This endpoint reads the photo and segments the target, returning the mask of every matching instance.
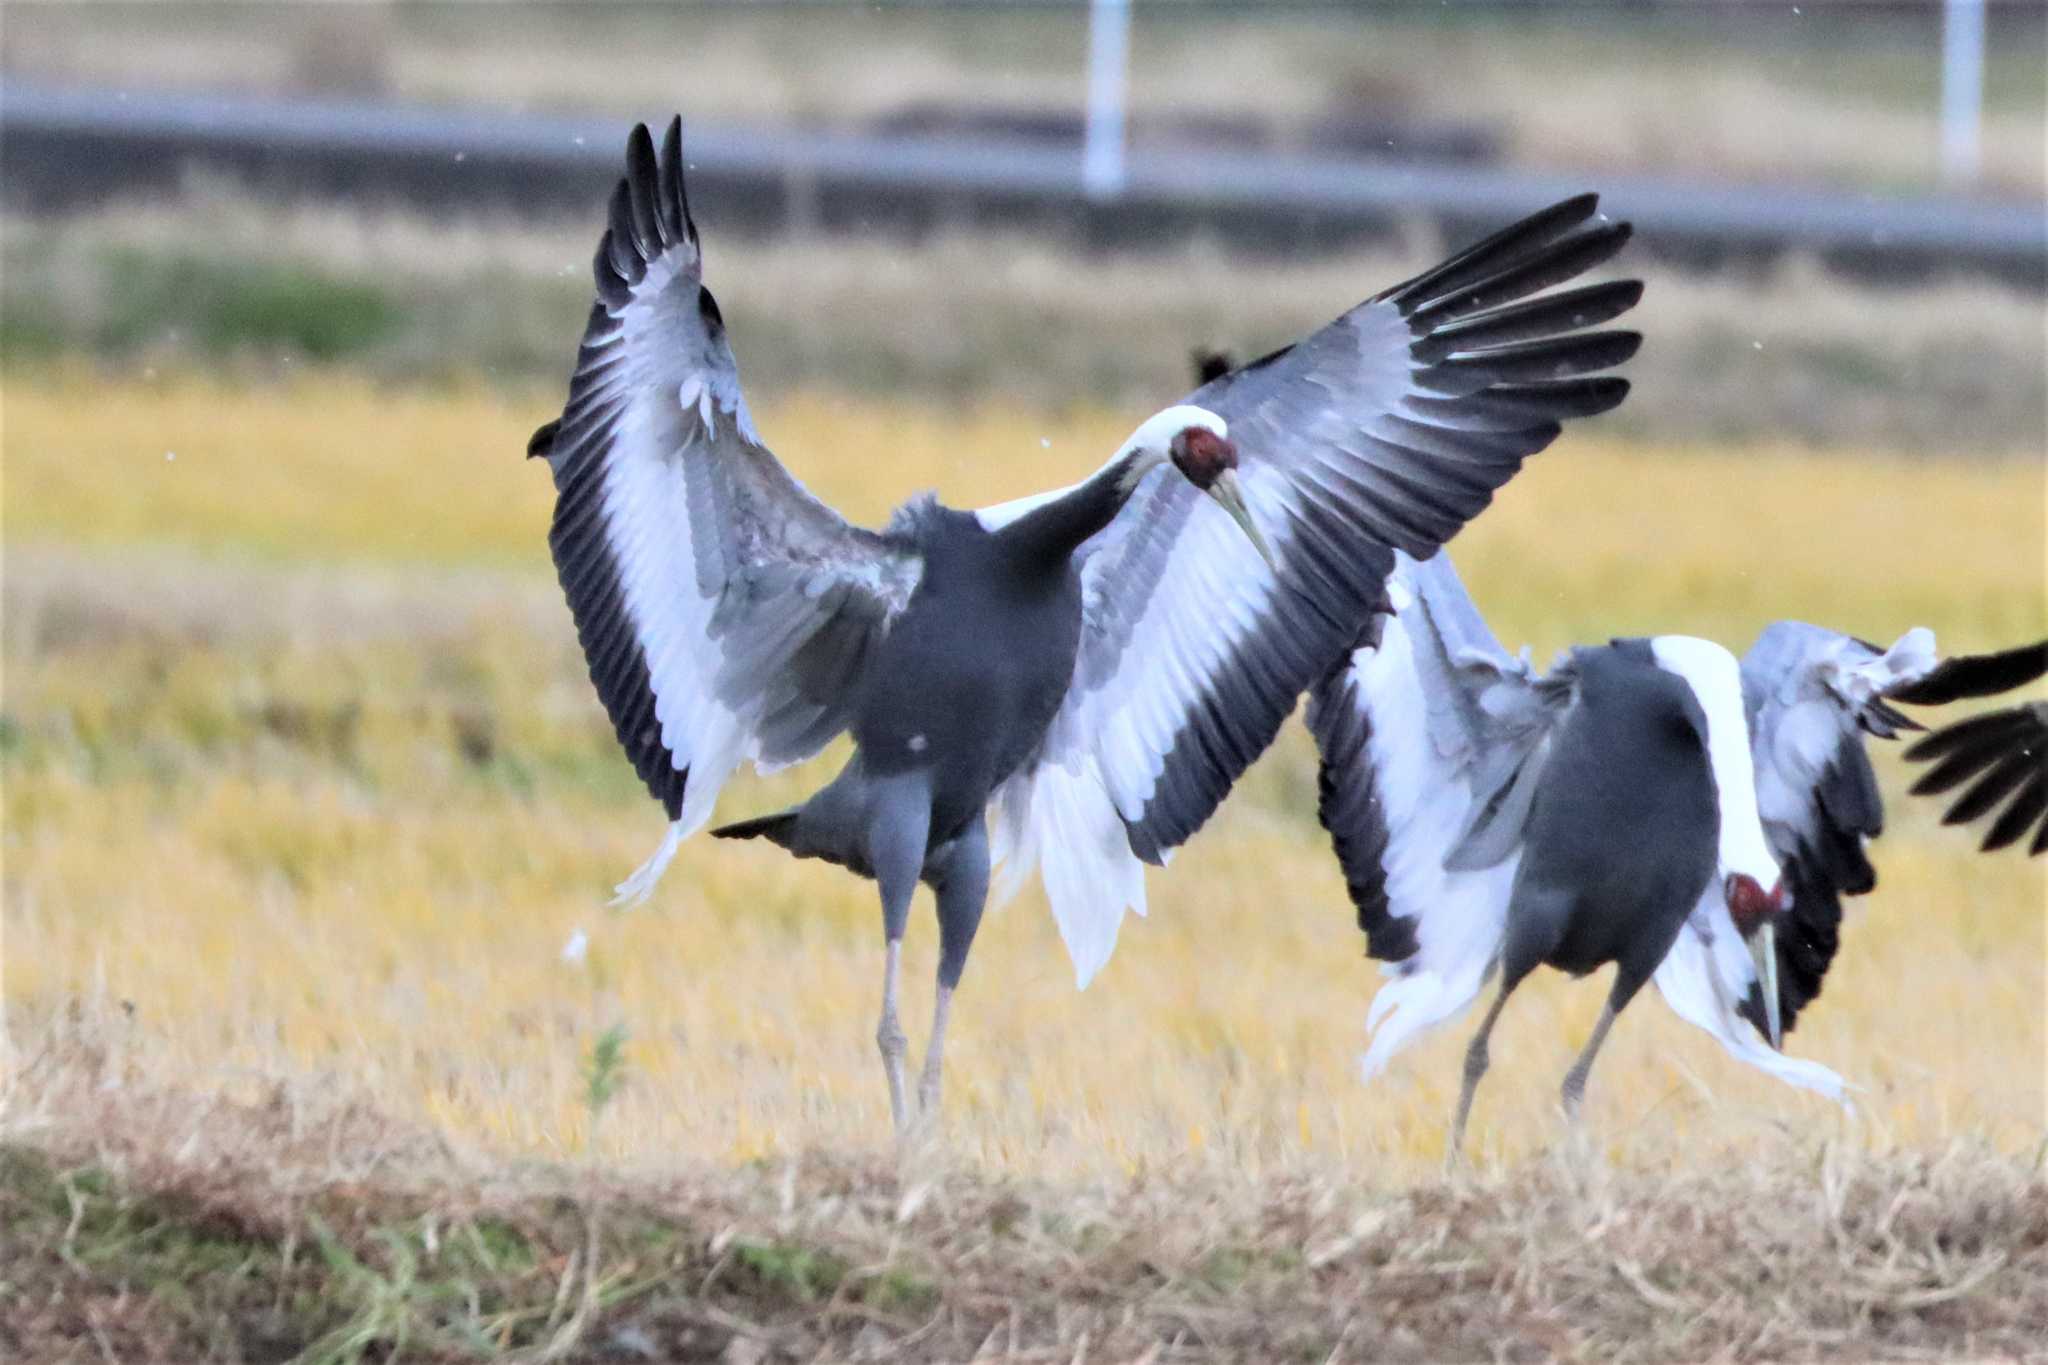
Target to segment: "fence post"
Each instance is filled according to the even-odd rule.
[[[1082,173],[1084,191],[1092,199],[1112,198],[1122,190],[1125,178],[1125,110],[1130,20],[1130,0],[1092,0],[1090,18],[1089,86]]]
[[[1985,0],[1946,0],[1944,15],[1941,132],[1941,175],[1950,182],[1965,183],[1976,179],[1980,158],[1980,128],[1985,54]]]

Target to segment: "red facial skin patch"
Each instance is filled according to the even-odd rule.
[[[1170,447],[1170,453],[1174,463],[1188,480],[1199,488],[1207,489],[1224,470],[1237,467],[1237,452],[1233,443],[1206,428],[1192,426],[1184,429],[1174,437]]]
[[[1785,908],[1785,894],[1782,882],[1767,894],[1758,882],[1747,874],[1735,873],[1726,878],[1724,896],[1738,932],[1746,938],[1753,934],[1767,915],[1779,913]]]

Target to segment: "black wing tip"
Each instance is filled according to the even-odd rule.
[[[1917,705],[1940,705],[1955,701],[1998,695],[2031,682],[2048,673],[2048,639],[1993,653],[1950,657],[1918,680],[1886,690],[1884,699]]]
[[[599,245],[594,266],[600,296],[609,304],[620,305],[654,259],[680,242],[696,243],[698,236],[687,205],[681,147],[681,117],[678,113],[669,121],[658,156],[648,124],[636,121],[625,140],[625,172],[615,184],[607,208],[608,229]]]
[[[1909,762],[1940,762],[1911,788],[1915,794],[1939,793],[1961,780],[1952,773],[1959,768],[1964,775],[1997,755],[2030,745],[2048,744],[2048,703],[2026,703],[1961,719],[1929,734],[1905,749],[1904,756]]]
[[[1226,350],[1197,347],[1190,352],[1190,361],[1198,387],[1224,377],[1236,368],[1233,356]]]
[[[552,458],[554,444],[561,426],[561,418],[556,418],[537,428],[528,441],[526,452],[526,458]]]
[[[1591,219],[1598,211],[1599,197],[1598,191],[1585,191],[1557,201],[1517,220],[1496,236],[1503,238],[1517,237],[1542,232],[1555,236]]]
[[[1940,797],[1971,784],[1952,799],[1941,821],[1944,826],[1967,825],[2003,806],[1978,847],[1990,854],[2018,842],[2031,826],[2040,825],[2029,847],[2029,857],[2048,851],[2048,703],[2029,703],[1975,716],[1942,728],[1906,750],[1908,761],[1939,761],[1908,789],[1915,796]]]
[[[1534,406],[1547,405],[1553,409],[1550,419],[1595,417],[1620,406],[1632,390],[1631,380],[1618,375],[1597,375],[1546,383],[1496,386],[1491,392],[1496,397],[1526,400]]]
[[[1555,202],[1456,252],[1437,265],[1383,292],[1378,298],[1395,302],[1407,313],[1428,300],[1443,297],[1482,280],[1496,278],[1534,263],[1563,256],[1576,262],[1568,274],[1573,276],[1607,259],[1627,241],[1633,227],[1624,222],[1607,222],[1581,230],[1598,209],[1598,194],[1589,192]]]
[[[636,172],[643,164],[651,170],[654,163],[654,145],[648,125],[644,122],[636,122],[627,137],[626,152],[629,167]]]

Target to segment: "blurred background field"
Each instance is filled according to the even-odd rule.
[[[490,1162],[597,1155],[614,1171],[665,1173],[822,1153],[880,1159],[889,1142],[872,1036],[881,938],[869,886],[760,847],[690,843],[650,907],[616,917],[601,902],[661,834],[597,707],[546,557],[547,471],[521,458],[529,431],[556,411],[585,310],[600,207],[417,204],[396,195],[303,193],[183,166],[168,187],[66,204],[0,194],[0,740],[7,1122],[16,1136],[62,1127],[77,1087],[275,1102],[354,1101]],[[1764,622],[1789,614],[1885,641],[1922,623],[1951,651],[2001,647],[2048,631],[2048,321],[2038,276],[1877,255],[1852,272],[1801,250],[1699,257],[1648,237],[1622,263],[1649,280],[1630,402],[1541,455],[1454,547],[1478,600],[1511,648],[1670,629],[1745,647]],[[1375,974],[1314,815],[1313,752],[1293,728],[1151,890],[1106,973],[1081,994],[1037,891],[989,916],[949,1048],[947,1147],[965,1170],[1066,1183],[1155,1173],[1403,1187],[1438,1170],[1465,1023],[1363,1087],[1353,1068]],[[966,222],[761,230],[746,203],[708,195],[694,208],[762,432],[820,497],[871,524],[914,489],[972,506],[1065,482],[1096,466],[1139,419],[1185,391],[1192,347],[1258,355],[1434,258],[1456,235],[1422,218],[1323,250],[1249,246],[1218,230],[1135,242]],[[1568,171],[1593,188],[1622,171],[1908,197],[1936,191],[1938,6],[1563,5],[1223,10],[1141,5],[1131,61],[1134,145],[1203,137],[1286,149],[1393,125],[1481,165]],[[813,127],[952,126],[1039,109],[1078,119],[1087,21],[1075,8],[68,5],[14,4],[0,41],[6,79],[142,94],[170,89]],[[2048,929],[2041,862],[1976,856],[1968,833],[1939,828],[1888,751],[1880,891],[1851,909],[1838,965],[1788,1045],[1862,1084],[1853,1118],[1734,1063],[1646,994],[1604,1052],[1587,1111],[1597,1146],[1622,1170],[1676,1174],[1806,1162],[1820,1138],[1865,1156],[1979,1149],[2033,1164],[2048,1127]],[[1474,1121],[1481,1170],[1511,1176],[1557,1143],[1556,1087],[1604,992],[1546,974],[1515,998]],[[1947,194],[2038,202],[2047,101],[2038,6],[1993,5],[1979,178]],[[594,1136],[579,1068],[599,1034],[625,1027],[629,1083]],[[921,901],[910,936],[906,1021],[920,1053],[937,936]],[[770,810],[831,770],[819,764],[728,788],[721,815]],[[559,956],[577,928],[591,936],[582,965]]]

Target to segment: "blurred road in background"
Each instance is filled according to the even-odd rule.
[[[1087,187],[1078,128],[1038,137],[1003,128],[844,132],[692,123],[687,140],[698,195],[737,207],[755,225],[784,230],[927,231],[998,224],[1078,231],[1091,246],[1150,244],[1199,232],[1234,247],[1273,251],[1380,241],[1419,221],[1447,238],[1527,213],[1585,188],[1589,173],[1529,171],[1434,155],[1370,159],[1320,147],[1276,154],[1218,148],[1149,150],[1129,157],[1120,188],[1104,196]],[[599,202],[614,179],[627,124],[616,117],[517,115],[357,102],[17,86],[0,93],[0,125],[7,129],[7,197],[29,206],[87,207],[145,190],[174,191],[192,169],[220,172],[270,193],[371,198],[434,210],[494,208],[535,214]],[[2048,218],[2038,200],[1870,190],[1747,186],[1628,175],[1599,178],[1608,213],[1635,221],[1650,251],[1697,262],[1814,250],[1842,269],[1891,279],[1976,269],[2037,288],[2048,286]]]

